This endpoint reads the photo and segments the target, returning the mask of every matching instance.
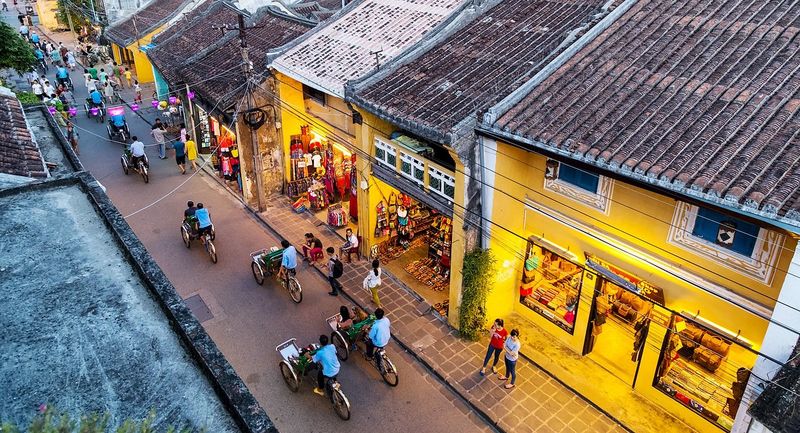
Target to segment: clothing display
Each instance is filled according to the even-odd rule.
[[[533,310],[569,333],[573,332],[584,268],[535,243],[531,239],[527,247],[520,286],[520,303]]]
[[[347,225],[347,215],[341,204],[333,204],[328,207],[328,224],[335,227],[342,227]]]

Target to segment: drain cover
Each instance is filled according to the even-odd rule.
[[[197,319],[198,321],[202,323],[213,318],[214,317],[208,307],[199,294],[185,299],[185,302]]]

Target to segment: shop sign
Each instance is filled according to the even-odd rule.
[[[586,253],[586,263],[589,268],[597,272],[609,280],[622,287],[628,290],[641,295],[649,299],[658,304],[663,306],[665,302],[664,297],[663,290],[619,268],[600,259],[589,253]]]

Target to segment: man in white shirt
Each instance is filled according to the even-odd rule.
[[[45,99],[44,98],[44,92],[43,87],[39,82],[38,80],[34,80],[32,86],[32,90],[35,95],[41,100]]]
[[[131,154],[131,166],[135,168],[138,164],[138,161],[145,156],[145,148],[144,143],[138,140],[137,136],[131,137],[133,141],[130,146],[129,150]],[[146,159],[145,162],[146,165]]]
[[[359,244],[358,238],[349,227],[346,231],[346,237],[345,235],[346,242],[340,248],[340,254],[342,257],[347,256],[348,263],[352,261],[350,255],[358,252],[358,248]]]

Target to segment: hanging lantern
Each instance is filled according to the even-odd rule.
[[[140,107],[139,106],[137,103],[132,103],[130,106],[131,110],[135,112],[139,110]]]
[[[189,100],[193,100],[195,96],[195,92],[191,91],[187,91],[187,97]]]
[[[151,104],[153,108],[157,108],[159,104],[159,101],[157,100],[153,100],[152,99]]]
[[[171,105],[175,105],[177,102],[177,98],[174,96],[170,96],[168,99],[169,104]]]
[[[50,106],[49,105],[48,110],[52,116],[53,115],[57,112],[55,111],[57,111],[55,106]]]
[[[99,112],[99,108],[97,107],[92,107],[90,110],[90,114],[93,116],[97,116]]]
[[[69,107],[68,112],[68,113],[70,117],[75,117],[77,114],[77,107]]]

